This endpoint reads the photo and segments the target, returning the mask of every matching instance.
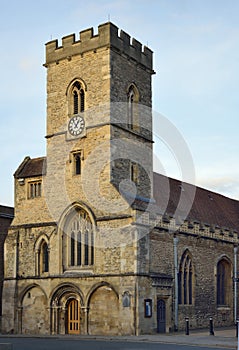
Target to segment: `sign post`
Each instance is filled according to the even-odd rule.
[[[239,320],[237,320],[237,341],[238,339],[237,346],[237,350],[239,350]]]

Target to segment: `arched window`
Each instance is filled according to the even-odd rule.
[[[79,114],[79,113],[84,111],[85,107],[85,93],[82,84],[78,81],[77,81],[73,84],[72,91],[72,111],[73,109],[72,114]]]
[[[45,272],[49,272],[49,255],[48,246],[47,242],[43,239],[40,245],[38,261],[38,274],[45,273]]]
[[[94,238],[93,227],[90,219],[88,214],[82,209],[75,211],[73,217],[72,215],[65,227],[64,231],[64,237],[65,243],[64,245],[68,252],[68,259],[67,254],[65,251],[65,261],[64,265],[67,267],[71,267],[90,266],[94,264]]]
[[[138,107],[137,105],[139,101],[139,94],[137,89],[135,85],[133,84],[131,84],[129,88],[127,93],[128,113],[128,127],[133,130],[137,130],[139,128],[138,111]]]
[[[192,304],[193,294],[193,270],[192,261],[188,250],[186,250],[182,256],[180,263],[178,275],[178,292],[179,292],[178,296],[179,304],[190,305]]]
[[[49,270],[49,259],[48,250],[48,246],[46,242],[44,242],[42,246],[42,272],[48,272]]]
[[[229,304],[229,300],[230,280],[230,263],[225,259],[223,259],[218,262],[217,267],[217,305],[221,305],[224,306]]]

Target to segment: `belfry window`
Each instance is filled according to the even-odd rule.
[[[84,111],[85,107],[85,95],[84,90],[80,82],[76,81],[73,85],[72,91],[73,107],[73,114],[78,114]]]
[[[75,212],[74,216],[70,220],[65,230],[64,241],[65,239],[65,246],[69,245],[68,246],[68,263],[66,260],[65,263],[68,267],[75,267],[92,266],[94,263],[94,237],[92,224],[88,215],[84,210],[80,210]],[[65,260],[67,256],[65,254]]]
[[[128,90],[127,94],[128,112],[127,110],[128,116],[128,127],[133,130],[137,130],[138,126],[139,128],[138,114],[138,110],[139,94],[137,89],[135,85],[133,84],[131,84]]]
[[[178,290],[179,294],[178,296],[179,304],[190,305],[192,304],[193,286],[193,270],[192,261],[189,252],[186,250],[182,256],[179,269],[178,278]]]
[[[132,88],[131,88],[128,94],[128,123],[130,128],[132,128],[133,123],[134,107],[134,92]]]

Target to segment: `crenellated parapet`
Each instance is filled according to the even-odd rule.
[[[147,69],[152,70],[152,58],[153,52],[146,46],[142,47],[141,43],[135,39],[130,37],[128,34],[121,30],[119,35],[118,27],[109,22],[98,26],[98,34],[94,34],[93,27],[80,32],[80,37],[77,41],[75,34],[68,35],[62,38],[62,45],[59,46],[57,39],[46,43],[46,66],[50,63],[54,62],[58,63],[61,59],[71,59],[72,56],[81,55],[89,51],[93,51],[105,47],[112,48],[121,54],[125,55],[129,58],[146,67]]]
[[[152,228],[150,230],[150,231],[154,228],[158,230],[161,230],[169,232],[178,232],[179,234],[183,234],[195,236],[198,238],[202,237],[205,238],[220,241],[230,242],[235,244],[239,244],[239,234],[237,230],[232,228],[222,227],[193,220],[193,221],[184,220],[183,222],[176,220],[173,217],[165,215],[157,215],[152,219],[149,212],[145,211],[143,214],[139,212],[139,216],[137,220],[137,224]]]

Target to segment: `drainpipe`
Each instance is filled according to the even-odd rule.
[[[234,246],[234,321],[236,325],[237,323],[237,257],[238,247],[236,246]]]
[[[16,241],[15,262],[15,282],[14,301],[14,333],[19,333],[21,327],[18,326],[20,326],[19,321],[21,324],[21,320],[19,320],[20,316],[19,318],[18,299],[18,289],[19,271],[19,251],[20,237],[20,233],[18,230],[16,233]]]
[[[178,256],[177,251],[178,239],[175,234],[173,241],[174,253],[174,276],[175,294],[175,303],[174,307],[175,309],[174,326],[174,330],[177,331],[178,329]]]
[[[138,319],[139,315],[139,311],[138,304],[139,306],[138,299],[139,298],[138,291],[138,278],[136,275],[135,291],[135,301],[134,316],[135,332],[135,336],[138,336],[139,334],[139,324]]]

